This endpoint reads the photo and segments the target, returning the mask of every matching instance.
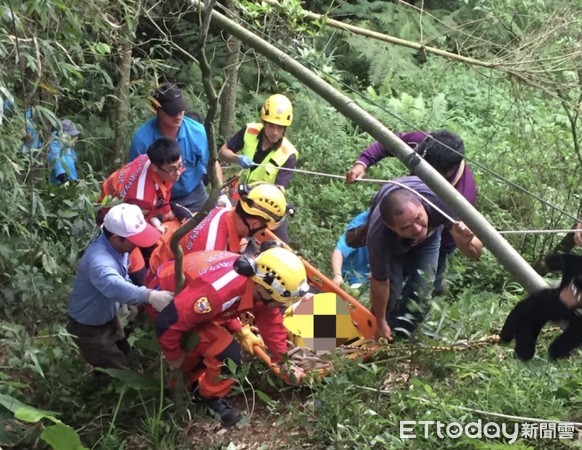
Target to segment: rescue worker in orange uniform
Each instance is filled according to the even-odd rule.
[[[102,202],[106,196],[119,199],[126,203],[134,204],[140,207],[147,221],[163,233],[161,222],[173,219],[173,215],[170,204],[170,198],[172,186],[179,178],[184,169],[182,162],[181,149],[175,140],[164,138],[160,138],[152,143],[148,149],[147,154],[141,155],[112,174],[104,181],[98,202]],[[142,285],[146,272],[145,261],[139,248],[130,253],[130,277],[135,284]],[[102,219],[110,208],[102,208],[97,215],[98,224],[102,223]]]
[[[236,424],[243,416],[226,398],[234,383],[224,365],[225,359],[230,359],[239,365],[241,360],[241,348],[252,354],[255,346],[268,349],[274,361],[281,361],[281,355],[287,351],[287,333],[282,323],[280,308],[299,301],[308,291],[306,271],[299,257],[289,250],[275,246],[262,252],[255,258],[224,251],[207,251],[192,253],[184,258],[185,287],[159,315],[156,321],[157,335],[165,356],[171,368],[180,368],[190,380],[194,401],[206,403],[210,408],[218,413],[223,424],[229,426]],[[165,263],[153,285],[163,290],[174,288],[174,263]],[[255,323],[263,339],[253,333],[248,325],[242,325],[238,319],[244,312],[251,312],[255,317]],[[185,334],[191,330],[198,336],[198,343],[192,350],[185,352],[181,344]]]
[[[259,182],[249,185],[238,185],[240,200],[234,209],[217,207],[212,210],[193,230],[180,241],[184,254],[205,250],[225,250],[235,253],[241,253],[241,239],[250,237],[266,228],[270,230],[276,230],[283,221],[288,208],[284,193],[276,185]],[[146,280],[151,280],[162,262],[174,259],[170,244],[173,233],[166,231],[156,249],[152,252],[149,270]]]
[[[261,123],[249,123],[242,128],[221,147],[219,154],[222,161],[238,164],[244,169],[239,179],[239,183],[246,184],[258,181],[262,181],[274,184],[286,190],[294,171],[280,169],[295,169],[299,153],[285,136],[287,128],[292,124],[293,116],[293,108],[289,99],[281,94],[276,94],[267,98],[260,112]],[[278,229],[275,234],[285,242],[289,241],[287,226],[287,220]]]

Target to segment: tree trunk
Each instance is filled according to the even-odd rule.
[[[238,38],[245,44],[253,48],[292,75],[320,96],[377,140],[386,148],[391,148],[396,156],[450,206],[461,219],[475,232],[485,245],[498,260],[528,292],[533,292],[547,287],[547,283],[534,271],[514,248],[507,242],[467,200],[463,197],[429,164],[422,159],[411,149],[379,121],[357,105],[353,100],[339,92],[315,74],[286,54],[216,11],[212,11],[212,18],[214,23]],[[199,0],[192,0],[194,5],[200,8],[205,8]]]
[[[174,264],[175,270],[175,294],[181,292],[185,284],[185,278],[183,270],[183,263],[184,253],[179,243],[182,238],[193,229],[206,217],[217,200],[220,193],[221,186],[218,181],[215,164],[217,158],[216,143],[213,124],[218,108],[218,97],[213,86],[211,69],[205,52],[211,13],[216,0],[207,0],[199,34],[196,52],[203,80],[204,91],[208,101],[208,110],[204,123],[207,134],[210,155],[209,172],[209,177],[212,189],[208,199],[196,216],[181,226],[174,234],[171,239],[170,246],[175,258]],[[186,409],[183,402],[184,380],[184,373],[179,370],[172,370],[172,377],[175,383],[172,395],[176,411],[179,417],[186,419]]]
[[[129,89],[131,74],[132,53],[133,39],[141,10],[142,1],[141,0],[136,4],[135,15],[132,21],[123,16],[123,9],[120,13],[120,21],[123,25],[123,29],[120,33],[118,50],[119,56],[117,63],[117,67],[118,79],[115,92],[115,96],[117,104],[115,110],[112,111],[111,118],[114,131],[113,152],[113,162],[116,167],[122,164],[127,160],[129,131],[128,127],[129,107]]]
[[[226,41],[227,49],[226,64],[224,72],[225,76],[225,84],[220,98],[221,110],[219,125],[219,135],[226,139],[232,136],[235,132],[236,116],[236,96],[238,85],[239,55],[240,49],[240,41],[236,38],[228,33],[226,33]],[[225,1],[225,7],[233,13],[236,13],[236,9],[233,4],[232,0]]]

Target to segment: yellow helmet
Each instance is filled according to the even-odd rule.
[[[291,125],[293,118],[293,108],[289,99],[285,96],[281,94],[275,94],[269,97],[268,97],[261,109],[260,116],[263,121],[287,127]]]
[[[309,287],[305,268],[300,258],[291,251],[287,249],[279,247],[273,247],[259,254],[255,260],[256,264],[256,272],[251,278],[253,281],[262,286],[269,292],[273,300],[284,305],[289,305],[295,303],[308,293]]]
[[[248,215],[261,217],[267,221],[267,228],[271,230],[277,229],[284,220],[287,209],[287,203],[284,193],[276,186],[272,184],[261,182],[256,182],[249,185],[239,185],[240,205],[243,211]]]

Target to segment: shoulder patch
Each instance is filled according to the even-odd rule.
[[[194,304],[193,309],[194,313],[201,314],[206,314],[211,312],[212,310],[210,303],[207,297],[200,297]]]

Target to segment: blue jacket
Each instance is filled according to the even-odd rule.
[[[345,231],[340,237],[335,248],[340,251],[343,257],[343,261],[341,270],[343,276],[349,285],[360,283],[366,283],[368,279],[369,270],[368,251],[366,246],[355,248],[348,246],[345,240],[346,236]],[[357,227],[366,223],[370,212],[366,210],[355,217],[346,227],[346,231],[350,229]]]
[[[205,174],[209,159],[208,142],[204,125],[188,117],[184,117],[182,124],[178,132],[177,141],[181,148],[183,161],[185,170],[178,181],[173,185],[172,192],[172,197],[177,198],[185,196],[191,193],[200,183],[204,174]],[[163,137],[159,130],[157,123],[157,118],[153,117],[139,128],[136,132],[132,140],[129,155],[129,161],[134,160],[138,156],[142,154],[146,154],[149,147],[155,140]]]
[[[37,150],[41,149],[42,145],[39,134],[33,121],[32,109],[28,108],[25,114],[26,120],[26,142],[20,147],[20,153],[27,154],[29,150]],[[7,105],[11,108],[13,106]]]
[[[111,246],[105,235],[101,235],[90,243],[80,261],[68,305],[68,315],[81,324],[95,326],[104,324],[112,320],[116,315],[121,304],[137,305],[146,303],[149,289],[133,285],[128,279],[128,253],[120,254]]]
[[[52,184],[57,185],[62,184],[57,177],[65,172],[70,180],[74,181],[78,179],[77,168],[76,170],[77,154],[72,146],[67,146],[64,141],[60,139],[56,131],[52,133],[52,137],[49,143],[48,157],[49,169],[50,167],[49,182]]]

